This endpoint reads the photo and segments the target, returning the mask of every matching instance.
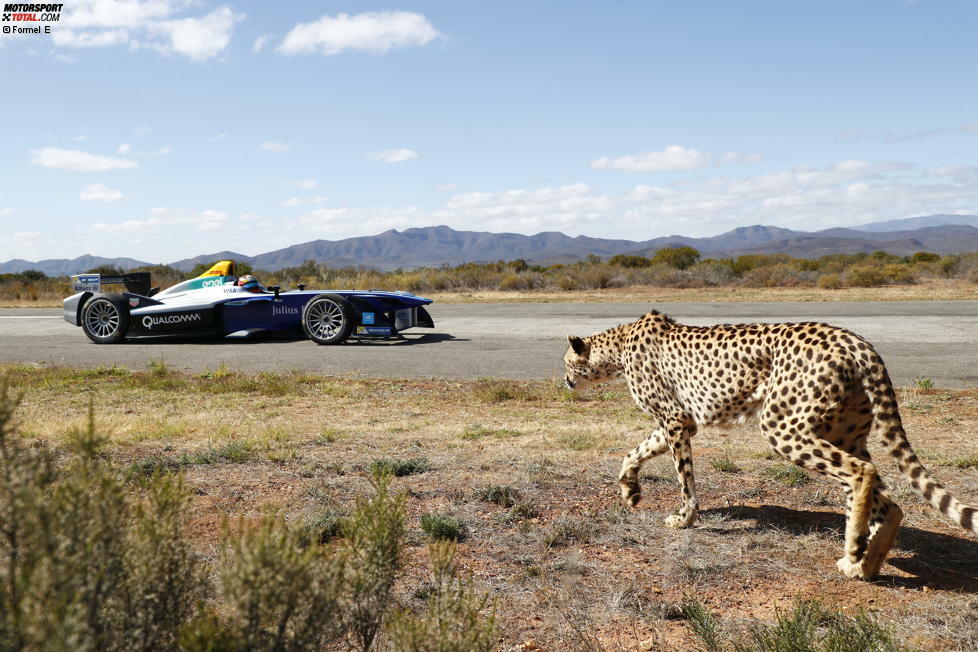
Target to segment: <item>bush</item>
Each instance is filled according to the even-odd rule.
[[[664,264],[679,269],[685,269],[696,263],[700,258],[700,254],[695,248],[688,246],[680,246],[661,249],[656,252],[650,261],[654,264]]]
[[[371,464],[370,470],[373,475],[383,474],[387,474],[399,477],[424,473],[430,469],[430,462],[425,458],[409,458],[405,459],[376,459]]]
[[[425,513],[420,518],[420,524],[423,531],[433,539],[460,540],[464,538],[467,529],[461,519],[454,515],[441,513]]]
[[[916,275],[911,267],[903,264],[889,264],[884,266],[883,271],[889,282],[895,284],[912,284],[916,282]]]
[[[793,287],[810,285],[812,272],[803,272],[787,264],[780,263],[772,265],[754,268],[746,272],[743,276],[744,285],[757,288],[766,287]]]
[[[608,261],[608,265],[630,268],[642,268],[651,266],[653,263],[651,259],[642,256],[632,255],[626,255],[620,254],[611,257]]]
[[[434,543],[429,550],[432,566],[432,576],[430,592],[425,611],[418,616],[403,610],[395,612],[386,633],[393,649],[417,652],[488,652],[495,649],[495,611],[488,594],[477,594],[474,588],[471,573],[461,576],[456,560],[457,548],[454,544],[444,543]],[[488,617],[482,614],[488,609]]]
[[[846,286],[845,285],[840,275],[836,273],[829,273],[819,276],[817,283],[817,286],[822,289],[840,289]]]
[[[203,565],[183,534],[190,496],[180,477],[152,477],[141,500],[125,491],[125,478],[100,455],[105,440],[96,434],[92,417],[86,430],[73,433],[69,442],[70,457],[65,465],[56,466],[46,446],[30,447],[13,432],[12,418],[17,402],[2,385],[0,392],[0,559],[0,649],[68,649],[149,650],[175,648],[180,628],[193,616],[205,586]]]
[[[886,276],[880,268],[874,266],[864,265],[857,265],[849,268],[846,272],[844,277],[847,284],[856,287],[877,287],[885,284],[886,280]]]

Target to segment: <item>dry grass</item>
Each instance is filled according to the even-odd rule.
[[[878,287],[846,287],[838,289],[824,289],[816,287],[721,287],[685,288],[650,286],[634,286],[588,290],[569,290],[563,291],[526,289],[514,290],[438,291],[421,293],[437,302],[446,303],[490,302],[668,302],[687,301],[710,302],[757,302],[798,301],[811,302],[834,301],[951,301],[978,299],[978,284],[964,279],[924,279],[913,285],[886,285]],[[61,307],[61,296],[41,296],[36,299],[0,299],[0,308]]]
[[[112,435],[109,453],[115,463],[133,469],[133,490],[138,492],[140,472],[180,468],[193,491],[192,536],[211,555],[226,517],[252,518],[271,506],[328,538],[342,535],[335,522],[369,491],[369,468],[378,460],[409,465],[415,471],[393,480],[394,491],[406,491],[407,552],[403,576],[394,590],[404,605],[427,579],[429,537],[462,533],[457,562],[472,574],[475,587],[496,597],[501,649],[634,649],[639,646],[683,651],[701,645],[679,607],[691,595],[709,606],[731,638],[741,636],[758,622],[771,623],[798,598],[817,598],[847,614],[868,608],[906,644],[932,650],[971,649],[978,640],[978,539],[951,526],[911,494],[888,461],[879,462],[908,518],[880,581],[845,581],[833,569],[841,550],[841,491],[821,477],[786,482],[777,472],[755,427],[701,431],[693,445],[702,514],[695,527],[682,531],[666,530],[661,520],[679,505],[671,460],[651,460],[642,475],[644,502],[634,511],[620,507],[615,479],[622,455],[642,437],[648,425],[619,385],[562,399],[551,382],[372,380],[292,374],[244,374],[225,369],[218,375],[186,375],[163,369],[134,372],[122,369],[78,370],[16,365],[5,370],[13,385],[27,393],[19,416],[25,436],[60,444],[73,426],[83,424],[91,400],[101,429]],[[913,389],[900,396],[932,408],[902,411],[911,439],[934,474],[965,502],[978,502],[978,472],[969,461],[978,458],[978,390],[954,392]]]

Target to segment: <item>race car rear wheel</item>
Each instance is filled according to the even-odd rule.
[[[97,294],[86,302],[81,312],[81,326],[87,337],[97,344],[113,344],[123,341],[128,330],[129,308],[127,301],[123,296],[116,294]]]
[[[337,294],[322,294],[314,297],[304,305],[302,316],[302,328],[306,335],[313,341],[321,345],[339,344],[347,339],[353,331],[355,316],[355,312],[348,300]]]

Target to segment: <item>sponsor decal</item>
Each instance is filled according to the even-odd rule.
[[[358,326],[356,332],[360,335],[391,335],[391,328],[384,326]]]
[[[371,325],[375,323],[375,314],[372,312],[363,312],[362,315],[362,323],[365,325]]]
[[[147,330],[151,330],[155,326],[180,324],[201,321],[202,317],[200,312],[192,312],[194,313],[175,314],[156,316],[147,315],[143,317],[141,323]]]
[[[272,305],[272,315],[283,315],[296,316],[300,315],[301,311],[298,307],[294,307],[286,305]]]
[[[223,277],[214,277],[216,278],[204,280],[201,287],[219,287],[224,284]]]
[[[128,299],[128,302],[131,307],[137,307],[141,301],[137,298],[132,297]]]
[[[36,24],[58,22],[64,5],[60,3],[56,4],[48,3],[4,3],[0,22],[4,23],[2,29],[3,34],[16,34],[20,35],[35,34],[51,34],[51,26]],[[19,23],[14,26],[8,23]]]
[[[100,274],[91,274],[89,275],[76,275],[72,277],[73,281],[73,289],[77,292],[82,292],[86,291],[97,292],[100,290]]]

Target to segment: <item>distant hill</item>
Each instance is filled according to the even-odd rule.
[[[108,265],[127,270],[137,267],[151,265],[150,263],[129,258],[106,258],[88,255],[84,255],[74,259],[50,259],[33,262],[20,259],[14,259],[0,264],[0,273],[16,273],[31,269],[41,271],[50,276],[62,276],[82,273],[95,267]]]
[[[967,215],[940,214],[934,215],[892,220],[881,221],[852,227],[853,230],[862,231],[881,232],[911,230],[920,228],[949,225],[962,225],[978,227],[978,215]]]
[[[222,251],[174,261],[171,266],[187,272],[197,264],[229,258],[250,263],[255,269],[273,271],[312,260],[335,267],[360,265],[384,270],[520,259],[539,264],[571,263],[592,254],[605,258],[618,254],[654,255],[655,251],[666,247],[691,246],[710,257],[749,254],[786,254],[797,257],[812,258],[828,254],[870,252],[882,249],[898,255],[927,251],[943,254],[978,250],[978,215],[934,215],[866,224],[852,228],[836,228],[815,232],[803,232],[767,225],[740,227],[719,235],[699,238],[675,235],[643,241],[569,236],[559,232],[544,232],[533,235],[455,230],[445,226],[389,230],[377,235],[333,240],[315,240],[252,256],[229,251]],[[71,260],[49,260],[34,262],[17,259],[0,264],[0,273],[39,269],[49,275],[75,274],[99,265],[112,265],[126,269],[148,264],[134,259],[84,256]]]

